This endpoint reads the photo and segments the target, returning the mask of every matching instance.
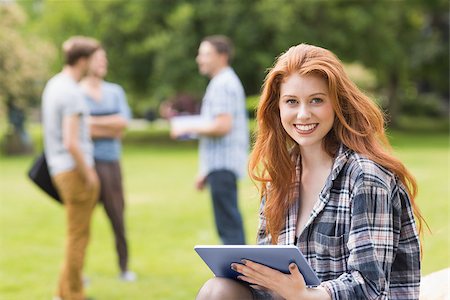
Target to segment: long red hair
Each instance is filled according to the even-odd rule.
[[[331,52],[322,48],[305,44],[301,44],[292,47],[278,58],[266,76],[257,111],[257,129],[256,140],[249,160],[249,172],[252,179],[261,185],[261,196],[266,196],[265,215],[267,222],[267,231],[272,237],[272,243],[276,244],[278,236],[283,227],[286,212],[293,201],[293,184],[295,177],[295,162],[291,156],[293,152],[299,153],[298,146],[286,132],[283,127],[280,118],[279,106],[280,86],[284,79],[293,73],[304,75],[313,73],[321,75],[326,79],[335,114],[335,119],[333,127],[324,139],[323,146],[329,155],[333,157],[341,143],[358,153],[365,155],[370,159],[393,172],[405,186],[410,197],[415,215],[418,217],[420,233],[423,218],[414,200],[417,194],[417,182],[401,161],[394,157],[391,153],[391,147],[385,133],[385,125],[383,113],[373,101],[356,87],[344,71],[341,61]]]

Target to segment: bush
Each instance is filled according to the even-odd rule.
[[[248,115],[250,119],[254,119],[256,116],[256,112],[260,97],[259,95],[251,95],[253,96],[248,96],[246,100],[246,108]]]
[[[448,108],[437,94],[433,93],[423,93],[421,94],[416,94],[414,98],[405,99],[402,105],[402,114],[413,116],[443,117],[446,117],[448,114]]]

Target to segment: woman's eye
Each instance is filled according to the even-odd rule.
[[[294,99],[289,99],[285,101],[287,102],[285,103],[290,104],[294,104],[298,102]]]
[[[311,103],[316,104],[322,103],[324,101],[320,98],[313,98],[311,101]]]

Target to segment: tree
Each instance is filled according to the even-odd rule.
[[[181,92],[201,97],[207,80],[198,74],[195,59],[198,45],[204,36],[214,34],[226,34],[235,42],[236,56],[232,64],[243,82],[247,95],[258,94],[266,71],[271,65],[275,57],[293,45],[304,42],[324,47],[333,51],[345,62],[362,64],[376,76],[378,99],[390,115],[392,125],[408,104],[417,105],[424,101],[417,101],[420,93],[433,93],[437,99],[448,99],[448,2],[443,0],[407,0],[392,1],[388,0],[370,1],[343,0],[327,1],[293,0],[289,1],[271,0],[246,1],[232,0],[209,0],[91,1],[85,0],[64,2],[37,0],[39,10],[32,9],[37,32],[53,41],[58,46],[71,34],[93,35],[104,43],[111,63],[108,78],[125,86],[135,112],[141,111]]]
[[[21,8],[17,5],[13,3],[4,3],[0,5],[0,39],[3,43],[0,43],[0,98],[2,106],[8,117],[8,127],[6,135],[4,139],[4,151],[11,154],[29,152],[31,149],[31,142],[25,129],[25,110],[29,105],[37,104],[42,88],[43,84],[48,75],[49,69],[47,63],[53,54],[53,47],[34,36],[26,36],[20,31],[26,20],[26,16]]]

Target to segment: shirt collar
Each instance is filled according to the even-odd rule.
[[[340,145],[336,154],[334,160],[331,172],[330,173],[329,179],[331,179],[331,181],[335,180],[342,169],[348,160],[352,152],[352,150],[347,147],[343,144],[340,144]],[[295,156],[296,164],[296,174],[295,183],[298,184],[300,183],[301,169],[301,158],[299,154],[298,153],[296,158]]]
[[[325,207],[330,197],[330,190],[333,184],[333,182],[337,177],[347,162],[352,150],[341,144],[338,151],[335,156],[333,166],[330,175],[329,175],[316,203],[313,208],[311,214],[302,231],[312,223],[315,218]],[[294,226],[292,230],[286,232],[286,244],[293,244],[295,240],[295,228],[297,224],[297,217],[300,198],[299,194],[299,190],[301,171],[301,158],[299,154],[296,158],[296,169],[295,188],[293,196],[295,200],[290,207],[288,216],[293,219],[285,224],[288,229],[290,221]]]
[[[350,156],[352,152],[352,150],[347,147],[343,144],[341,144],[338,151],[335,156],[333,166],[330,175],[331,181],[335,180]]]
[[[232,70],[230,66],[226,66],[224,67],[215,75],[214,76],[212,79],[216,78],[223,75],[223,74],[227,73],[231,70]]]

